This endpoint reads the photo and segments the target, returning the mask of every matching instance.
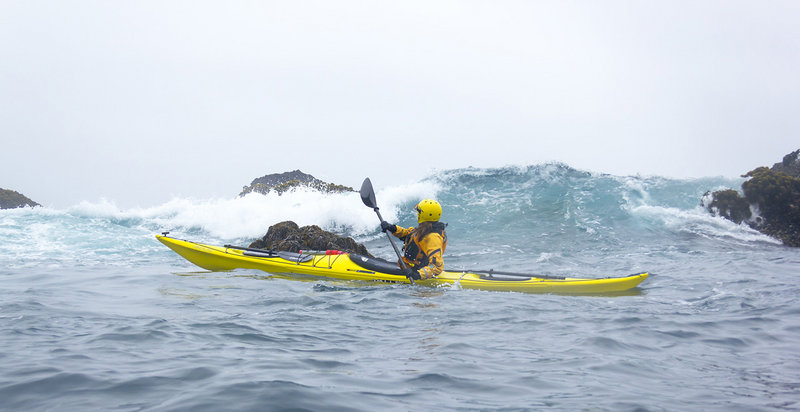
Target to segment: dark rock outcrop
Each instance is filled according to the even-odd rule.
[[[244,186],[242,191],[239,195],[240,197],[253,192],[264,194],[274,191],[279,194],[298,187],[308,187],[325,193],[338,192],[355,192],[354,188],[325,182],[299,170],[294,170],[296,171],[266,175],[253,180],[249,186]]]
[[[776,163],[772,168],[760,167],[742,176],[748,178],[742,185],[743,196],[731,189],[706,194],[704,204],[711,213],[724,217],[736,223],[746,222],[751,227],[763,233],[778,239],[788,246],[800,247],[800,149],[785,156],[781,163]]]
[[[41,206],[39,203],[35,202],[27,197],[15,191],[0,188],[0,209],[11,209],[25,207],[29,206],[32,207]]]
[[[800,150],[796,151],[786,155],[780,163],[775,163],[771,169],[776,172],[781,172],[788,175],[793,177],[800,178]]]
[[[745,198],[740,196],[736,190],[730,189],[713,192],[711,200],[706,206],[712,214],[721,216],[738,224],[750,219],[752,215],[749,204]]]
[[[249,247],[253,248],[297,252],[301,250],[337,250],[371,256],[364,245],[358,243],[350,237],[343,237],[323,230],[315,225],[300,227],[293,221],[285,221],[271,226],[265,236],[251,243]]]

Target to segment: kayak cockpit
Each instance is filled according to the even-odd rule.
[[[350,260],[357,265],[365,269],[377,272],[395,275],[403,275],[402,271],[397,263],[391,262],[378,258],[368,257],[360,254],[350,253]]]

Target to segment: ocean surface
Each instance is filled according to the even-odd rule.
[[[168,230],[172,236],[212,244],[248,244],[274,224],[287,219],[354,237],[377,256],[392,258],[393,253],[373,211],[362,204],[357,193],[324,194],[304,189],[279,196],[254,194],[224,199],[168,199],[154,208],[120,209],[111,201],[82,203],[66,209],[34,208],[0,211],[0,410],[88,411],[348,410],[359,411],[506,410],[673,411],[800,411],[800,253],[750,229],[707,214],[699,202],[705,191],[739,187],[742,180],[721,178],[683,179],[591,173],[555,163],[513,168],[446,170],[410,185],[381,188],[376,194],[384,218],[404,226],[414,225],[413,205],[424,197],[436,197],[443,205],[450,239],[444,262],[448,268],[479,267],[513,271],[600,277],[648,271],[652,274],[639,288],[619,296],[567,296],[367,284],[331,280],[295,281],[256,271],[208,272],[188,262],[159,243],[153,235]]]

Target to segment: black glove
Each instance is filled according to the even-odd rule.
[[[421,278],[419,272],[413,269],[406,267],[403,271],[403,275],[404,275],[408,278],[415,280],[420,280]]]
[[[397,231],[396,225],[392,224],[389,223],[385,221],[381,221],[381,230],[385,232],[393,233]]]

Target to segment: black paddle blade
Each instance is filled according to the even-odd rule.
[[[377,205],[375,194],[370,179],[366,178],[363,182],[360,191],[360,195],[362,200],[365,205],[371,208],[376,209]]]

